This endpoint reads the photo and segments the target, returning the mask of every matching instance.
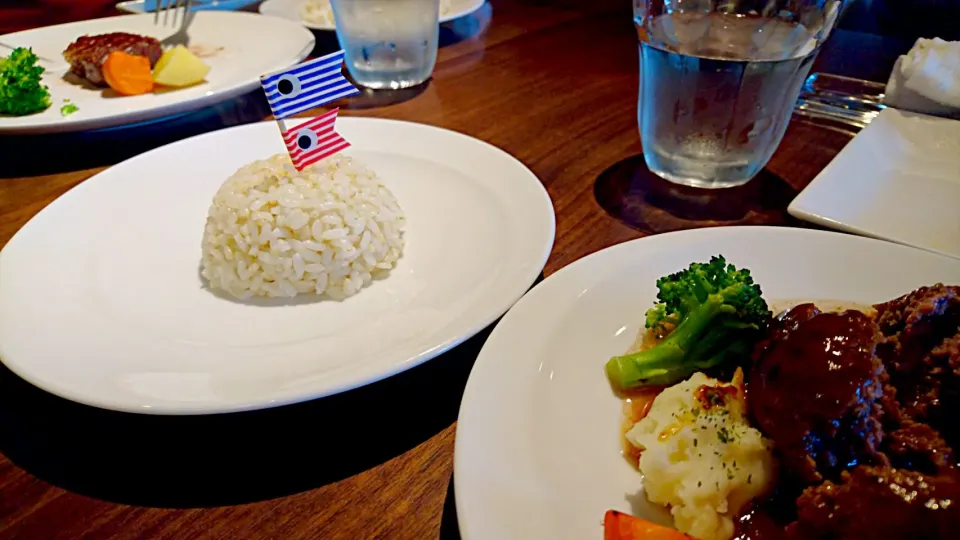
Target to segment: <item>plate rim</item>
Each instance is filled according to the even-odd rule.
[[[834,170],[840,167],[839,163],[853,160],[854,148],[850,148],[856,139],[879,128],[875,127],[893,123],[890,117],[895,114],[904,117],[904,111],[889,107],[879,113],[875,119],[852,138],[849,142],[788,205],[787,212],[798,219],[839,231],[890,242],[926,251],[954,259],[960,259],[960,249],[955,253],[924,245],[897,235],[878,233],[843,220],[828,216],[816,210],[816,204],[811,202],[814,191],[823,190],[828,182],[837,183]],[[917,113],[908,113],[909,115],[940,119],[947,121],[951,120]]]
[[[142,7],[146,4],[146,0],[125,0],[116,4],[115,8],[126,13],[134,14],[153,13],[145,11]],[[235,11],[254,3],[258,0],[219,0],[217,4],[236,5],[236,7],[224,8],[211,8],[197,9],[194,11]]]
[[[325,389],[303,391],[287,397],[266,402],[261,398],[228,404],[173,407],[162,405],[146,409],[132,404],[74,392],[67,388],[36,378],[18,362],[13,362],[3,356],[0,342],[0,362],[16,375],[36,387],[68,400],[107,410],[150,415],[179,416],[221,414],[266,409],[324,398],[366,386],[414,368],[436,358],[481,332],[496,321],[530,290],[552,253],[556,237],[556,215],[552,200],[542,181],[526,164],[505,150],[478,138],[453,130],[428,124],[401,120],[359,116],[348,116],[338,119],[338,123],[391,124],[440,132],[445,136],[465,139],[497,152],[522,170],[530,182],[545,218],[542,231],[545,235],[542,250],[536,261],[516,284],[517,291],[458,335],[434,346],[417,356],[370,374],[359,376],[348,382],[329,386]],[[227,131],[235,132],[240,137],[244,131],[262,130],[273,124],[272,119],[231,127],[190,137],[144,152],[108,168],[75,185],[39,211],[14,233],[0,252],[0,263],[8,247],[15,244],[35,221],[53,212],[72,197],[88,183],[119,165],[151,159],[152,155],[168,147],[195,142],[197,138],[208,137]],[[310,121],[313,117],[297,118],[297,125]]]
[[[0,122],[0,136],[60,134],[93,131],[106,128],[133,127],[141,123],[161,120],[188,113],[223,102],[253,90],[259,87],[259,78],[253,78],[248,81],[226,88],[209,92],[188,100],[182,100],[167,104],[129,111],[122,111],[99,117],[69,120],[61,117],[58,121],[44,124],[30,124],[18,126],[5,126]],[[278,63],[283,68],[292,66],[304,60],[316,46],[316,35],[294,21],[284,20],[290,27],[290,32],[306,32],[300,37],[307,37],[304,47],[293,57]],[[124,13],[116,16],[57,24],[1,35],[0,41],[16,35],[69,26],[82,26],[89,23],[112,19],[135,17],[153,17],[148,13]],[[242,11],[224,10],[198,10],[196,16],[207,17],[246,17],[261,18],[261,14]]]
[[[651,243],[667,244],[677,238],[708,239],[712,236],[747,234],[781,234],[812,237],[846,237],[848,242],[883,246],[894,251],[921,253],[925,256],[940,259],[946,264],[960,268],[960,263],[957,259],[911,246],[870,237],[856,236],[840,232],[782,226],[749,225],[745,226],[712,227],[675,231],[628,240],[591,253],[563,267],[541,281],[510,308],[488,337],[474,364],[464,390],[455,430],[453,475],[454,495],[458,529],[463,540],[484,540],[474,532],[482,531],[466,518],[473,513],[467,511],[469,501],[479,500],[480,495],[468,494],[464,479],[473,465],[465,461],[465,449],[461,430],[476,431],[469,420],[464,424],[465,410],[482,406],[480,391],[477,386],[478,369],[486,362],[493,363],[501,349],[491,351],[491,345],[500,334],[505,334],[504,339],[511,337],[509,327],[513,325],[517,312],[534,302],[543,302],[538,297],[566,275],[573,273],[599,259],[616,256],[612,253],[636,250],[638,245],[647,245]],[[598,535],[601,527],[598,515]]]
[[[480,9],[488,0],[474,0],[474,3],[468,8],[439,17],[438,24],[443,24],[471,14]],[[300,16],[296,20],[284,17],[278,17],[292,21],[312,30],[320,31],[335,32],[336,26],[323,25],[303,20]],[[265,0],[258,5],[257,10],[261,15],[275,17],[277,16],[263,12],[264,6],[280,4],[282,0]],[[142,0],[133,0],[136,1],[144,1]]]

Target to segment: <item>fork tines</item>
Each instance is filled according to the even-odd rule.
[[[167,26],[170,19],[170,13],[173,13],[171,26],[176,26],[178,23],[178,17],[182,13],[181,21],[185,20],[187,14],[191,8],[192,0],[155,0],[156,2],[154,13],[155,13],[155,24],[160,24],[160,16],[163,12],[163,26]]]

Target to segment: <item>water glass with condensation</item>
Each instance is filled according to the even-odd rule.
[[[769,160],[784,135],[801,88],[820,47],[832,31],[842,4],[842,0],[634,0],[634,22],[639,36],[640,80],[638,120],[645,160],[650,170],[671,182],[701,188],[721,188],[742,185],[754,177]]]
[[[439,31],[439,0],[332,0],[337,36],[343,50],[348,71],[357,83],[368,88],[381,89],[398,89],[419,85],[430,77],[436,62]]]

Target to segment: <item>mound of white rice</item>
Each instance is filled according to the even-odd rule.
[[[701,540],[728,540],[734,535],[733,519],[748,501],[767,492],[775,480],[774,461],[771,442],[765,439],[758,430],[750,426],[747,420],[742,375],[738,373],[733,385],[723,383],[696,372],[688,380],[666,389],[656,397],[647,415],[626,434],[627,440],[642,451],[638,465],[644,475],[643,486],[648,499],[654,503],[669,506],[677,529]]]
[[[371,170],[351,158],[338,154],[323,160],[301,172],[295,169],[286,154],[278,154],[267,160],[256,161],[242,168],[225,181],[216,194],[209,210],[202,242],[202,274],[212,288],[221,290],[241,299],[253,296],[292,297],[302,293],[325,294],[336,299],[351,296],[370,283],[376,275],[391,270],[402,254],[404,217],[396,199]]]

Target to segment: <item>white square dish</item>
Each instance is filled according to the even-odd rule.
[[[790,205],[787,211],[795,217],[834,229],[901,243],[960,258],[960,121],[945,119],[886,108],[870,125],[860,132]]]

